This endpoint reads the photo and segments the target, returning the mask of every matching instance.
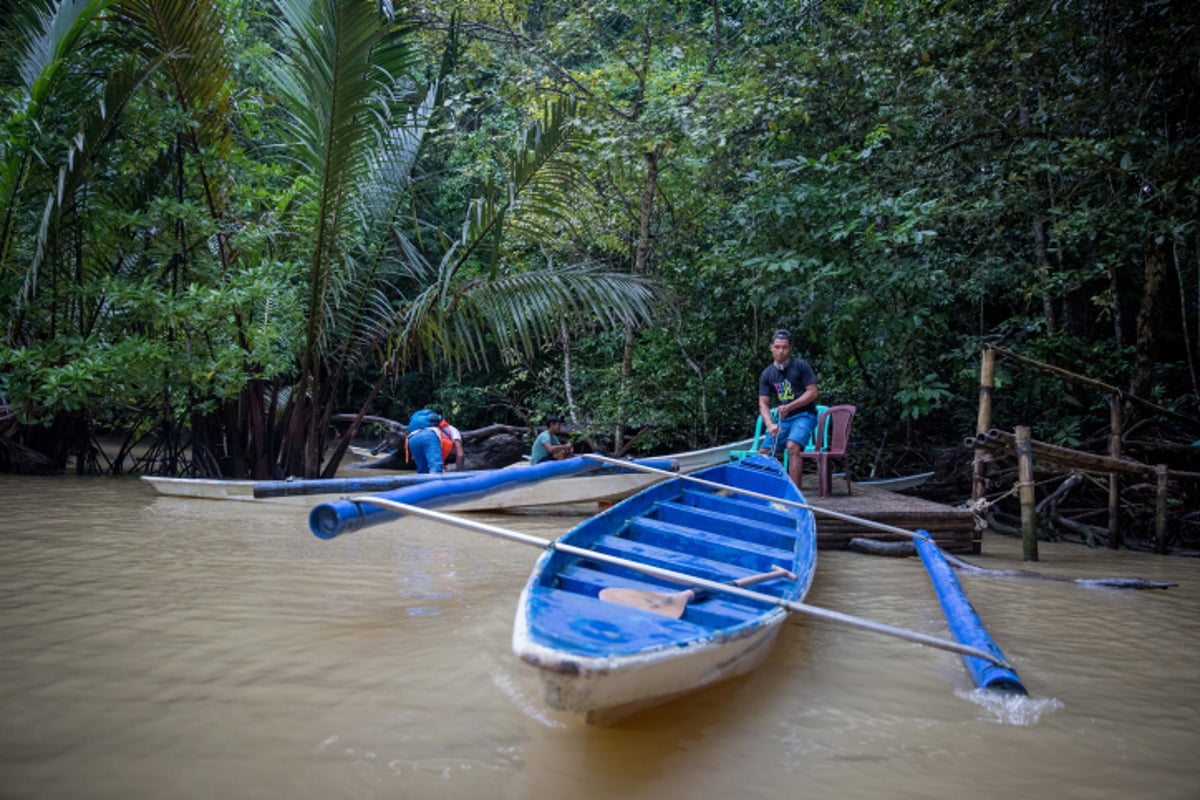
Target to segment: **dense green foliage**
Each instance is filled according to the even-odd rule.
[[[370,0],[43,0],[5,9],[15,47],[0,55],[0,294],[3,459],[14,469],[39,454],[60,466],[99,429],[157,441],[171,470],[186,443],[209,455],[190,467],[230,475],[315,474],[330,468],[331,415],[358,411],[400,418],[432,401],[463,427],[533,420],[550,410],[567,411],[596,447],[617,451],[640,429],[635,448],[664,451],[745,436],[754,423],[754,379],[768,358],[766,335],[785,325],[819,374],[823,401],[858,404],[857,435],[873,444],[950,445],[974,431],[980,345],[987,341],[1101,380],[1188,416],[1200,409],[1200,74],[1200,36],[1184,2],[1064,1],[816,3],[811,0],[399,3]],[[996,424],[1032,423],[1039,439],[1084,442],[1107,426],[1106,396],[1013,364],[1001,364]]]

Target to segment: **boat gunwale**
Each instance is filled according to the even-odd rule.
[[[541,555],[534,567],[518,601],[513,640],[514,651],[524,660],[539,667],[564,660],[557,656],[536,656],[531,651],[544,649],[547,654],[562,653],[568,649],[550,644],[550,634],[538,631],[531,618],[537,615],[535,596],[554,597],[557,591],[583,599],[590,596],[550,586],[569,566],[585,564],[586,557],[557,552],[552,548]],[[682,653],[690,647],[709,642],[725,643],[745,635],[748,630],[781,621],[789,613],[780,606],[748,602],[739,604],[752,613],[745,619],[718,627],[710,627],[694,622],[705,633],[677,638],[658,645],[634,642],[623,643],[631,649],[618,654],[591,655],[585,652],[573,652],[568,660],[592,670],[608,669],[613,658],[631,659],[634,664],[645,654],[653,661],[663,652]],[[622,535],[625,526],[614,528],[608,520],[629,521],[642,517],[660,503],[676,501],[684,492],[695,492],[692,484],[676,479],[671,479],[650,487],[572,528],[557,541],[592,550],[603,537]],[[805,567],[803,575],[774,591],[765,588],[764,594],[793,602],[801,600],[810,589],[816,565],[816,540],[815,521],[809,510],[786,515],[794,520],[796,536],[788,568]],[[700,493],[750,506],[771,507],[766,501],[746,504],[742,498],[725,498],[714,491]],[[731,574],[740,577],[739,570],[753,571],[750,567],[728,560],[712,559],[731,568]],[[620,575],[621,567],[597,563],[595,572]],[[733,468],[731,475],[743,474],[737,468],[756,469],[742,461],[712,468]],[[777,466],[771,476],[789,480]],[[701,579],[724,581],[730,577],[713,578],[696,574]],[[555,558],[561,562],[556,568],[549,563]],[[684,573],[678,566],[665,566],[677,572]],[[647,565],[656,566],[658,562],[648,560]],[[739,537],[728,536],[735,543]]]

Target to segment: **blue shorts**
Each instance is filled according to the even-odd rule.
[[[408,436],[408,446],[409,452],[419,474],[436,473],[443,473],[443,465],[440,438],[437,432],[432,428],[421,428]]]
[[[785,442],[797,442],[802,450],[809,442],[817,424],[817,415],[812,412],[802,412],[784,418],[780,425],[780,434]],[[760,446],[760,450],[775,451],[775,440],[771,434],[766,434]]]

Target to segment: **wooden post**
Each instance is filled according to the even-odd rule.
[[[1121,540],[1120,527],[1120,487],[1119,474],[1112,471],[1109,475],[1108,519],[1108,547],[1115,549],[1119,548]],[[1122,422],[1121,417],[1121,403],[1119,395],[1115,394],[1110,397],[1110,458],[1119,459],[1121,454]]]
[[[995,352],[991,347],[985,345],[982,353],[981,364],[980,393],[976,431],[977,435],[986,433],[991,428],[992,398],[994,386]],[[974,451],[972,491],[972,500],[980,500],[986,493],[986,466],[990,459],[990,454],[983,448],[977,446]]]
[[[1168,475],[1167,465],[1159,464],[1155,466],[1156,478],[1156,509],[1155,518],[1156,552],[1160,554],[1168,553],[1167,540],[1167,516],[1166,512]]]
[[[1031,430],[1030,426],[1016,426],[1016,451],[1018,462],[1020,510],[1024,561],[1038,561],[1038,540],[1037,531],[1038,525],[1035,498]]]

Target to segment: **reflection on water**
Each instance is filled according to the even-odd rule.
[[[0,478],[0,798],[189,797],[635,798],[754,797],[916,798],[966,796],[1195,798],[1200,795],[1200,681],[1200,562],[1042,543],[1039,570],[1073,576],[1137,576],[1181,584],[1166,592],[1084,589],[1070,584],[961,575],[965,590],[1031,692],[1030,698],[999,698],[974,692],[957,656],[803,617],[789,619],[773,656],[756,672],[604,729],[587,728],[542,706],[534,676],[509,651],[513,604],[538,551],[518,544],[413,519],[324,542],[307,533],[305,507],[160,498],[135,480]],[[940,609],[919,562],[824,552],[809,602],[936,635],[946,635]],[[487,520],[547,538],[567,529],[571,518],[524,516]],[[1019,541],[988,538],[977,564],[1021,567]]]

